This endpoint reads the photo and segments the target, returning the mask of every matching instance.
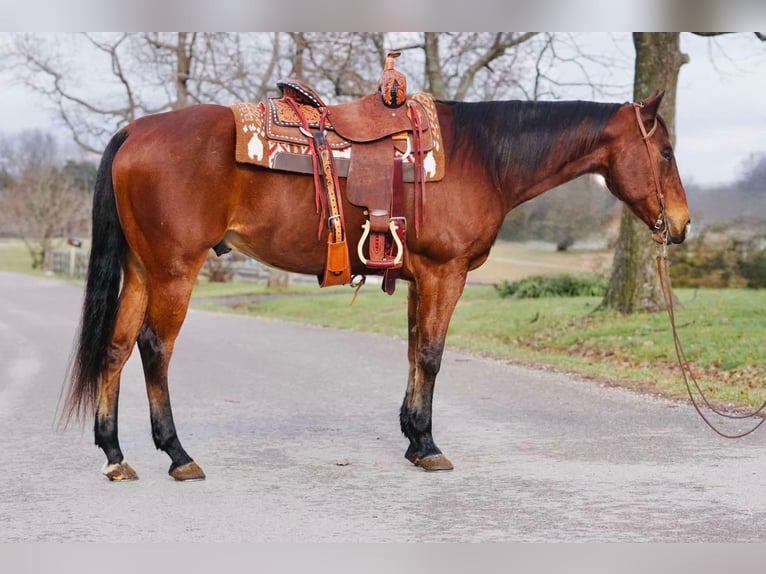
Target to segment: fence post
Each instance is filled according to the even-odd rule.
[[[76,257],[75,248],[70,246],[69,253],[69,276],[70,278],[75,276],[75,261]]]

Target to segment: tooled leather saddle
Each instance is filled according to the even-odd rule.
[[[370,272],[384,275],[383,289],[391,294],[405,255],[404,183],[414,184],[414,227],[417,236],[424,221],[426,182],[441,179],[444,171],[444,156],[438,122],[432,97],[426,93],[406,94],[406,79],[392,64],[398,53],[390,53],[387,59],[377,92],[348,103],[327,106],[317,92],[298,80],[283,80],[277,83],[283,95],[256,103],[236,103],[231,106],[237,126],[236,160],[273,169],[314,175],[317,204],[320,212],[319,231],[327,221],[328,232],[326,269],[319,283],[323,286],[350,283],[350,268],[338,178],[346,178],[345,192],[350,203],[365,209],[367,220],[356,252]]]

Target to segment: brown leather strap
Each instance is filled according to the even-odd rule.
[[[327,141],[324,126],[326,118],[326,109],[322,109],[318,129],[313,131],[309,129],[308,122],[300,108],[292,98],[286,97],[285,99],[295,111],[302,124],[302,128],[306,134],[311,136],[312,160],[314,167],[315,201],[320,217],[318,232],[320,236],[325,220],[328,228],[327,243],[327,253],[324,273],[320,281],[321,287],[350,283],[350,264],[346,239],[345,223],[340,194],[340,187],[334,163],[334,157]]]
[[[329,215],[327,222],[328,230],[326,266],[321,286],[340,285],[350,283],[350,264],[346,239],[345,224],[340,196],[340,188],[333,163],[333,156],[322,131],[313,132],[314,152],[318,159],[320,170],[320,176],[326,196]]]
[[[321,169],[319,163],[316,147],[314,142],[308,120],[298,104],[294,101],[292,97],[286,96],[284,99],[294,111],[302,125],[302,129],[307,137],[310,137],[309,142],[312,148],[311,159],[313,168],[312,171],[314,179],[315,191],[315,203],[317,211],[320,215],[318,224],[317,237],[321,239],[321,236],[327,214],[327,197],[321,179]],[[324,122],[326,118],[326,110],[321,113],[319,123],[319,128],[324,131]]]
[[[404,196],[403,173],[403,166],[401,158],[397,158],[394,163],[393,182],[393,191],[391,207],[391,216],[396,225],[396,232],[404,248],[406,249],[406,219],[404,215]],[[402,273],[402,266],[385,270],[383,274],[383,279],[381,287],[383,291],[390,295],[394,293],[396,279],[400,277]],[[406,258],[406,250],[404,255]]]
[[[646,149],[658,199],[659,209],[659,215],[655,227],[659,227],[660,221],[664,227],[664,233],[668,234],[668,225],[667,225],[663,194],[658,169],[652,157],[649,140],[657,129],[658,121],[655,116],[652,128],[647,133],[640,112],[643,107],[643,103],[635,103],[633,104],[639,128],[641,132]]]
[[[345,239],[345,225],[339,195],[340,190],[333,164],[332,154],[328,147],[323,131],[318,131],[313,134],[314,149],[319,167],[319,172],[324,192],[323,196],[326,197],[329,214],[327,222],[328,228],[333,237],[333,242],[337,243]]]
[[[413,101],[409,101],[408,106],[410,118],[412,125],[412,139],[413,151],[415,160],[413,165],[414,171],[413,179],[414,183],[414,208],[415,230],[416,237],[419,237],[420,227],[421,223],[425,224],[426,192],[426,178],[424,165],[425,155],[423,140],[424,125],[419,112],[419,105]]]

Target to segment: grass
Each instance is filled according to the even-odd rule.
[[[198,277],[197,281],[192,292],[192,301],[205,298],[218,297],[234,297],[256,295],[276,294],[283,293],[287,294],[304,293],[316,293],[320,290],[317,285],[307,283],[291,284],[287,290],[281,289],[272,289],[268,287],[264,281],[248,281],[212,282],[203,277]]]
[[[500,359],[507,359],[574,372],[599,379],[670,396],[685,396],[681,374],[676,361],[668,319],[664,313],[627,316],[595,310],[601,300],[595,297],[557,298],[531,300],[499,299],[490,286],[468,286],[453,316],[447,340],[448,346]],[[766,343],[766,290],[677,290],[682,307],[675,311],[679,334],[695,374],[710,397],[719,402],[739,405],[760,404],[766,397],[766,354],[763,350]],[[406,291],[403,284],[391,298],[371,287],[364,288],[353,306],[349,306],[351,292],[342,290],[335,296],[312,295],[296,298],[279,298],[237,305],[233,310],[237,312],[346,329],[370,331],[406,338]]]
[[[0,271],[6,271],[39,275],[42,275],[42,271],[32,270],[32,260],[28,250],[24,243],[20,240],[16,239],[0,239]]]

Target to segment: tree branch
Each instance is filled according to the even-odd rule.
[[[487,67],[496,59],[504,55],[508,49],[523,43],[529,40],[539,33],[534,32],[527,32],[516,37],[512,32],[506,35],[502,33],[497,33],[492,44],[488,47],[486,51],[475,60],[466,70],[461,76],[455,95],[456,100],[463,100],[470,88],[473,84],[476,76],[481,69]]]

